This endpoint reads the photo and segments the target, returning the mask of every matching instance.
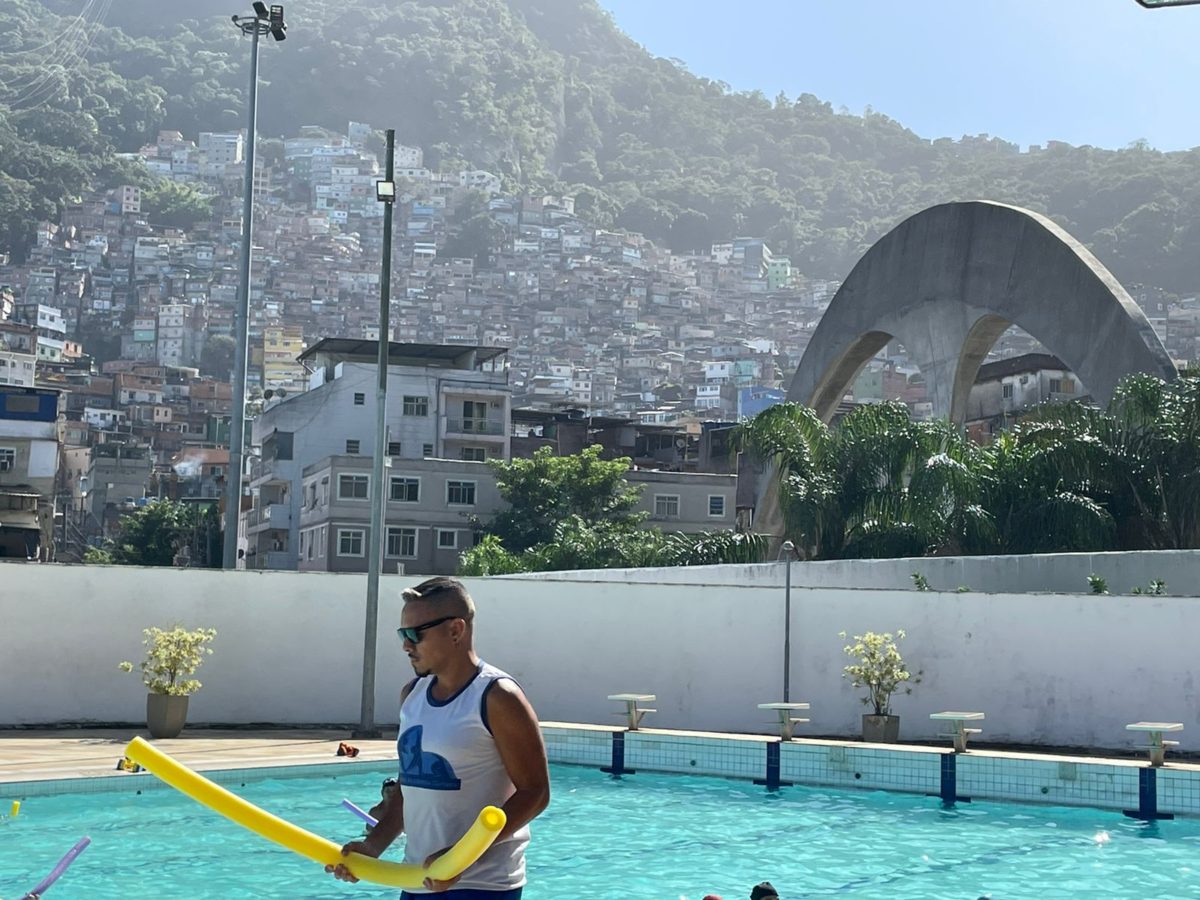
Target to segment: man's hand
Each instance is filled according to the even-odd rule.
[[[350,841],[341,848],[341,855],[346,856],[355,853],[374,858],[378,858],[382,851],[367,840],[362,841]],[[351,882],[359,881],[344,864],[339,863],[335,866],[331,865],[325,866],[325,872],[334,875],[336,879]]]
[[[442,892],[448,890],[458,883],[462,876],[462,873],[452,879],[444,880],[437,880],[427,877],[424,881],[424,887],[433,892]],[[433,862],[451,849],[448,847],[429,856],[424,862],[424,866],[427,870]]]

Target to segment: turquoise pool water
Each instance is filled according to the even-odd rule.
[[[936,798],[791,787],[773,795],[748,783],[696,777],[637,775],[616,781],[594,770],[555,766],[553,806],[536,822],[527,900],[618,898],[697,900],[709,892],[743,900],[757,881],[771,880],[784,898],[846,897],[895,900],[939,898],[1128,898],[1200,896],[1200,821],[1185,819],[1145,824],[1103,811],[973,803],[946,810]],[[83,834],[93,842],[47,895],[48,900],[156,898],[289,898],[394,897],[392,889],[336,883],[317,867],[229,823],[173,791],[28,798],[17,819],[0,821],[0,899],[13,900],[38,882]],[[269,810],[339,842],[355,836],[358,821],[339,804],[343,796],[369,807],[385,772],[329,775],[327,768],[312,776],[247,782],[232,789]],[[7,811],[11,799],[0,784],[0,811]]]

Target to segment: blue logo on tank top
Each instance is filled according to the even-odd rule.
[[[422,747],[423,726],[417,725],[406,730],[399,738],[399,752],[401,781],[404,786],[433,790],[456,791],[461,789],[461,781],[456,775],[448,760],[438,754],[424,751]]]

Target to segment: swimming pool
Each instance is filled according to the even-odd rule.
[[[795,787],[771,794],[749,783],[712,778],[642,774],[615,780],[593,769],[552,765],[554,800],[535,828],[526,898],[661,898],[697,900],[710,891],[738,900],[758,881],[771,880],[785,900],[801,897],[910,898],[1133,898],[1200,895],[1200,820],[1184,819],[1149,824],[1107,811],[970,802],[946,810],[936,797]],[[51,900],[138,898],[274,898],[395,897],[392,889],[335,883],[314,864],[265,842],[170,790],[29,797],[17,819],[0,821],[0,897],[12,900],[31,888],[84,833],[94,842],[47,895]],[[354,836],[357,821],[339,805],[342,797],[370,806],[385,772],[357,771],[336,774],[323,766],[309,775],[234,783],[233,790],[267,809],[336,841]]]

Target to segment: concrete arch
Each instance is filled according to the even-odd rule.
[[[793,378],[787,399],[811,405],[826,422],[867,360],[893,337],[901,342],[925,376],[935,415],[964,420],[968,398],[982,360],[1003,331],[1014,323],[1045,345],[1072,369],[1099,403],[1107,402],[1121,377],[1131,372],[1146,372],[1171,380],[1178,372],[1144,314],[1114,277],[1085,247],[1047,218],[1026,209],[985,201],[951,203],[929,208],[904,221],[875,244],[854,267],[821,320]]]

